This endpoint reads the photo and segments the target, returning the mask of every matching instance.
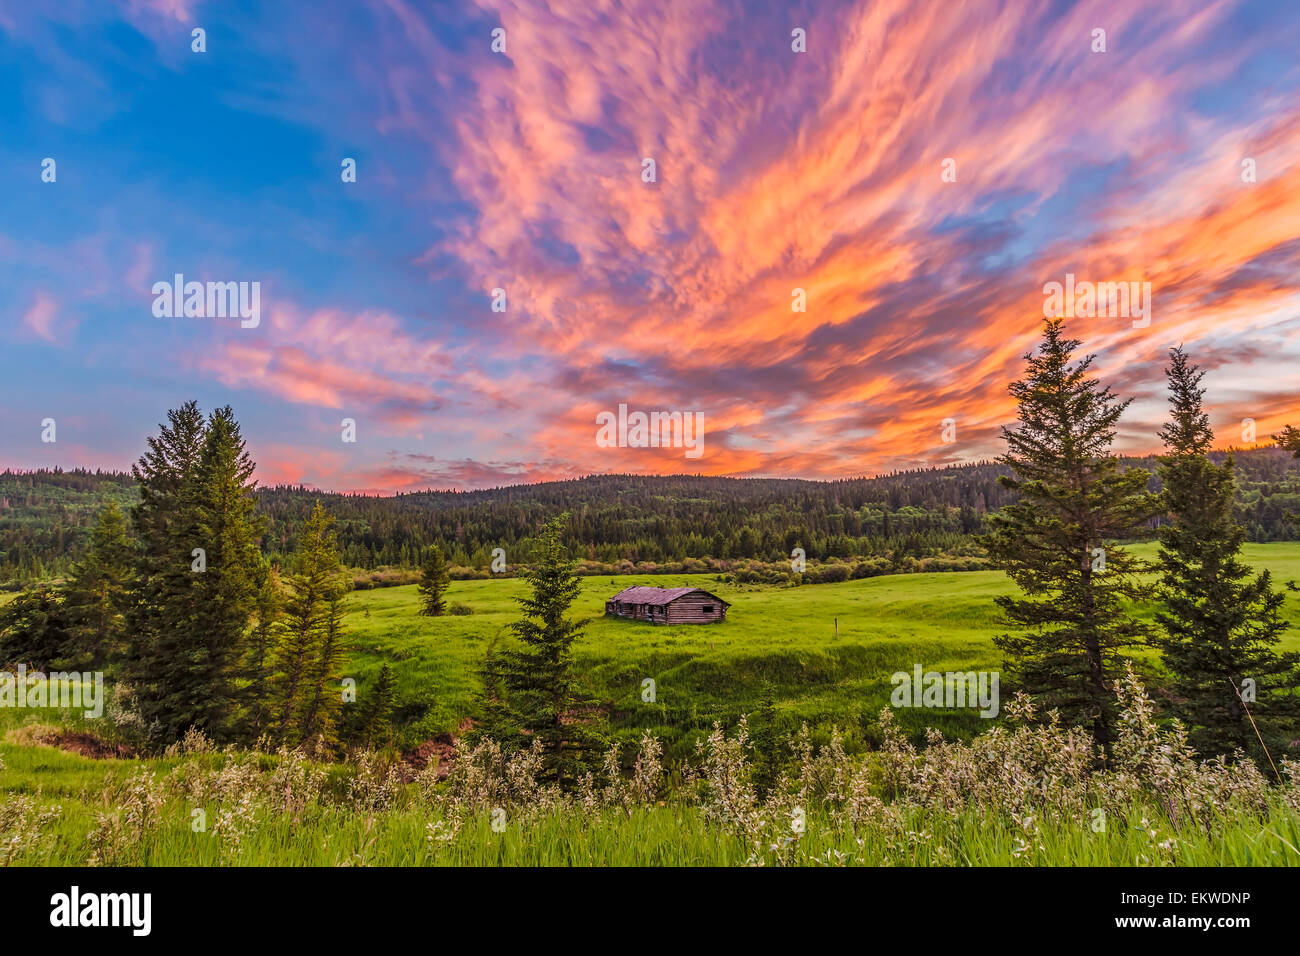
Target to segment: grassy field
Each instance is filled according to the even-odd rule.
[[[0,843],[17,848],[13,862],[83,864],[94,856],[101,862],[144,865],[553,864],[560,865],[802,863],[929,865],[1236,865],[1300,863],[1300,820],[1277,797],[1268,813],[1227,811],[1211,830],[1177,824],[1160,804],[1137,810],[1099,835],[1084,820],[1038,815],[1031,839],[1015,815],[907,809],[885,826],[861,826],[810,808],[806,832],[777,852],[709,821],[696,804],[675,800],[633,808],[552,809],[494,831],[487,813],[470,813],[447,840],[429,838],[445,808],[412,784],[396,785],[378,807],[359,799],[351,786],[357,766],[317,766],[321,792],[293,813],[282,810],[275,756],[202,754],[141,760],[95,759],[66,751],[54,728],[96,731],[95,723],[65,712],[0,709]],[[786,733],[806,720],[824,742],[833,723],[846,732],[849,752],[874,739],[876,714],[888,703],[890,673],[921,663],[928,670],[996,669],[997,595],[1012,592],[1008,580],[995,572],[902,575],[798,588],[727,585],[706,577],[586,577],[575,614],[590,623],[575,651],[586,691],[606,707],[615,732],[627,741],[647,729],[663,740],[668,781],[678,781],[681,762],[710,725],[753,711],[763,686],[770,683]],[[356,592],[347,621],[356,649],[351,670],[365,688],[385,661],[394,667],[403,698],[428,702],[416,737],[454,729],[472,709],[478,667],[488,647],[516,617],[519,580],[452,582],[449,600],[473,611],[434,619],[419,616],[413,587]],[[633,583],[702,586],[732,602],[727,624],[669,628],[603,617],[603,601]],[[970,712],[900,710],[896,719],[913,737],[928,724],[960,737],[990,726]],[[1246,548],[1247,559],[1283,580],[1300,577],[1300,545],[1254,545]],[[1300,595],[1290,594],[1285,615],[1300,625]],[[207,831],[194,831],[192,814],[200,808],[211,814]],[[656,703],[640,700],[644,678],[656,681]],[[1300,626],[1285,637],[1285,647],[1300,648]],[[59,816],[41,823],[40,811],[58,806]],[[202,779],[201,797],[187,781]]]
[[[755,709],[765,682],[774,690],[781,726],[790,732],[806,721],[823,739],[835,723],[857,744],[890,697],[890,674],[922,664],[926,670],[997,670],[1001,658],[991,642],[999,627],[994,597],[1015,589],[1000,571],[887,576],[833,584],[792,587],[724,584],[709,575],[586,577],[574,611],[589,626],[574,648],[585,692],[608,708],[614,730],[635,738],[644,727],[666,739],[671,757],[681,757],[716,718],[726,722]],[[493,640],[506,640],[506,626],[517,617],[520,580],[452,581],[448,601],[471,607],[473,614],[432,618],[420,616],[414,586],[354,592],[347,622],[355,648],[352,668],[364,688],[384,662],[392,664],[403,697],[423,700],[429,708],[418,729],[425,735],[452,730],[471,711],[481,660]],[[632,584],[704,587],[732,603],[726,624],[664,627],[603,616],[605,598]],[[901,713],[902,725],[917,735],[929,724],[951,735],[978,732],[986,722],[974,714],[914,710]],[[1300,578],[1300,544],[1246,545],[1245,558],[1281,579]],[[1288,594],[1285,612],[1292,624],[1300,625],[1300,594]],[[642,703],[642,681],[655,680],[656,703]],[[1285,647],[1300,648],[1299,626],[1285,637]],[[1133,549],[1146,556],[1155,556],[1152,544]]]
[[[429,823],[441,817],[413,806],[367,814],[344,809],[319,811],[307,820],[269,819],[235,841],[218,833],[195,833],[190,826],[190,808],[183,800],[163,804],[160,824],[110,862],[116,866],[738,866],[775,863],[774,854],[756,853],[740,836],[712,826],[692,807],[668,807],[588,814],[560,810],[527,822],[512,821],[498,833],[484,813],[444,845],[427,840]],[[1098,834],[1075,822],[1043,821],[1038,830],[1039,841],[1027,854],[1017,846],[1022,833],[1003,818],[973,813],[958,815],[918,812],[907,818],[905,836],[848,828],[816,813],[810,816],[796,851],[785,854],[786,865],[903,866],[1294,866],[1300,864],[1300,826],[1292,815],[1265,822],[1247,815],[1228,819],[1212,836],[1194,830],[1175,835],[1161,827],[1155,840],[1142,826],[1129,825]],[[65,814],[40,857],[27,856],[21,862],[71,866],[85,865],[93,848],[86,836],[97,827],[97,807],[62,798]],[[1157,843],[1173,839],[1174,849],[1157,849]]]

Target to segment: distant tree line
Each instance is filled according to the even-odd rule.
[[[971,537],[988,531],[988,515],[1015,500],[999,480],[1010,473],[1004,464],[993,462],[895,473],[887,476],[827,482],[795,480],[613,475],[471,492],[423,492],[384,497],[324,493],[297,487],[260,488],[254,493],[265,524],[261,545],[264,555],[273,561],[295,553],[307,520],[319,500],[335,518],[340,561],[352,569],[420,568],[430,546],[439,547],[449,566],[488,570],[494,548],[505,548],[511,564],[536,546],[536,532],[551,515],[568,512],[561,539],[578,559],[612,566],[622,562],[662,564],[695,559],[788,562],[793,548],[802,547],[809,561],[959,557],[978,554]],[[96,513],[108,496],[126,511],[139,495],[131,475],[49,471],[0,474],[0,581],[26,582],[65,574],[86,549]],[[1286,515],[1300,512],[1300,464],[1276,447],[1235,453],[1236,515],[1250,541],[1298,540],[1300,529]],[[1151,471],[1149,490],[1158,493],[1162,484],[1153,458],[1121,458],[1122,463]],[[1210,459],[1221,463],[1226,453],[1211,452]]]

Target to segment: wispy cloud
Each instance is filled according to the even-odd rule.
[[[278,402],[297,409],[303,437],[275,434],[266,473],[370,490],[527,481],[602,471],[691,471],[831,477],[987,457],[999,451],[999,429],[1015,412],[1005,388],[1039,333],[1045,283],[1065,276],[1151,282],[1156,315],[1147,329],[1121,318],[1075,319],[1069,331],[1099,356],[1098,370],[1139,397],[1125,428],[1126,449],[1155,448],[1166,347],[1181,341],[1207,366],[1223,442],[1236,441],[1229,424],[1249,415],[1266,428],[1300,414],[1276,378],[1300,353],[1300,118],[1299,20],[1280,11],[1222,0],[1145,3],[835,3],[808,5],[642,0],[617,5],[483,1],[471,9],[388,0],[361,7],[323,4],[317,45],[278,45],[287,13],[201,11],[222,45],[203,61],[165,60],[174,81],[211,96],[206,69],[222,70],[223,103],[206,107],[236,137],[252,113],[273,157],[257,165],[229,152],[199,172],[167,167],[168,138],[159,136],[160,162],[191,202],[172,227],[164,214],[172,197],[108,185],[89,226],[42,247],[75,249],[92,267],[56,286],[57,264],[45,263],[41,287],[90,305],[119,293],[117,276],[148,277],[155,263],[201,260],[211,244],[233,274],[276,278],[262,330],[193,334],[180,325],[152,346],[164,364],[248,400],[272,429],[286,427]],[[594,415],[618,406],[702,411],[708,431],[706,457],[689,463],[674,449],[598,448]],[[195,17],[194,4],[135,4],[125,14],[138,32],[169,47]],[[342,413],[364,416],[383,438],[333,461],[311,451]],[[90,68],[107,101],[132,82],[119,63]],[[31,40],[57,66],[70,55],[46,32]],[[361,155],[357,184],[338,183],[339,156]],[[125,211],[143,203],[158,214],[146,230]],[[808,53],[791,52],[791,27],[807,29]],[[506,28],[506,54],[489,49],[494,26]],[[489,309],[492,289],[507,290],[507,312]],[[957,421],[957,443],[940,441],[940,422]],[[1107,52],[1092,52],[1096,28],[1106,30]],[[642,181],[644,158],[655,160],[655,182]],[[794,289],[806,296],[806,312],[791,311]]]
[[[38,291],[31,305],[22,316],[24,326],[43,340],[53,344],[60,344],[55,328],[59,315],[58,302],[54,297],[42,291]]]

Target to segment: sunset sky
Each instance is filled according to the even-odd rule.
[[[1260,443],[1300,412],[1300,8],[1285,2],[753,3],[664,2],[254,3],[153,0],[0,5],[0,467],[129,467],[170,407],[233,405],[263,481],[372,492],[481,487],[616,471],[833,478],[993,457],[1015,409],[1005,390],[1039,336],[1048,281],[1150,282],[1154,306],[1148,327],[1121,316],[1066,318],[1118,395],[1137,398],[1122,422],[1121,450],[1152,452],[1164,408],[1162,368],[1167,347],[1182,342],[1203,367],[1220,445],[1243,444],[1242,419],[1255,419]],[[595,415],[618,407],[702,413],[705,453],[597,446]],[[261,320],[155,317],[151,287],[179,273],[195,281],[260,281]],[[343,158],[357,160],[357,182],[340,181]],[[357,442],[341,441],[342,418],[356,419]],[[44,418],[57,420],[57,442],[40,441]],[[793,28],[806,29],[807,53],[791,50]],[[807,312],[792,312],[792,289],[806,289]],[[507,311],[492,312],[492,289],[506,289]],[[206,53],[191,51],[193,28],[206,30]],[[956,442],[941,441],[942,420],[956,421]],[[41,181],[45,157],[56,160],[56,182]],[[655,159],[656,182],[643,182],[643,158]],[[496,27],[505,28],[505,54],[491,50]]]

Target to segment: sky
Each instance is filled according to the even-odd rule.
[[[210,2],[202,0],[0,3],[0,467],[129,468],[168,411],[187,400],[235,409],[262,482],[371,493],[496,486],[613,473],[841,478],[993,458],[1016,411],[1007,389],[1041,335],[1050,283],[1127,283],[1150,292],[1144,316],[1068,304],[1064,325],[1118,396],[1134,400],[1121,422],[1118,451],[1157,451],[1168,347],[1181,343],[1201,366],[1219,445],[1252,446],[1300,414],[1300,6],[1270,2],[606,2]],[[703,453],[599,442],[598,416],[619,409],[695,414]],[[156,282],[258,282],[257,325],[232,317],[160,314]]]

